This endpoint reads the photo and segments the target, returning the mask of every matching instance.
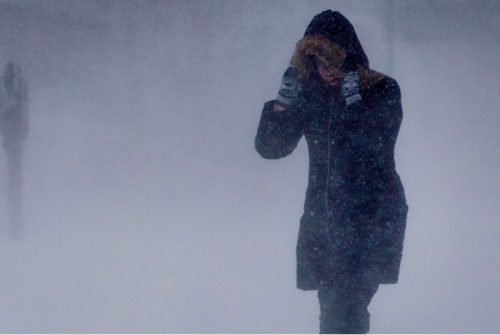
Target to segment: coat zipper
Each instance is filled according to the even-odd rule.
[[[333,257],[332,253],[333,249],[333,244],[330,232],[330,210],[328,202],[328,197],[330,180],[331,148],[331,125],[332,117],[333,103],[331,103],[329,109],[328,128],[327,139],[328,153],[327,160],[328,158],[327,167],[327,176],[325,194],[325,203],[326,215],[325,230],[327,237],[329,249],[329,258],[331,267],[333,268]]]

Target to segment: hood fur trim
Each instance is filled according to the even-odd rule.
[[[317,35],[318,36],[307,36],[298,41],[292,58],[289,64],[298,71],[297,79],[303,83],[307,81],[312,73],[316,70],[316,65],[314,62],[314,56],[322,63],[331,65],[339,68],[346,57],[346,51],[337,44],[325,37]],[[358,70],[360,81],[360,86],[364,87],[371,86],[383,79],[385,75],[362,66],[358,64]]]
[[[358,71],[360,83],[360,87],[363,88],[367,88],[374,85],[380,81],[381,80],[387,77],[387,76],[379,72],[369,69],[363,67],[358,65]]]
[[[291,60],[290,65],[298,70],[298,80],[302,82],[306,81],[312,72],[316,70],[316,66],[314,62],[314,56],[321,62],[325,64],[331,64],[334,66],[339,67],[343,60],[345,59],[346,55],[345,51],[327,38],[322,36],[307,36],[298,41],[294,54]]]

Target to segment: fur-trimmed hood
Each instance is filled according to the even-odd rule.
[[[352,24],[340,13],[336,11],[327,10],[315,16],[308,26],[303,37],[316,36],[322,36],[328,39],[346,51],[348,57],[355,63],[369,69],[369,61],[367,56],[363,49]]]
[[[293,68],[297,69],[298,73],[298,79],[303,82],[307,81],[311,74],[315,69],[315,65],[312,61],[312,55],[322,62],[327,64],[331,64],[339,67],[347,59],[357,65],[360,78],[360,84],[363,86],[370,86],[384,78],[384,75],[369,69],[369,61],[363,49],[352,24],[341,14],[335,11],[327,10],[315,16],[307,28],[303,38],[298,41],[292,58],[290,63]]]
[[[290,64],[293,68],[297,69],[298,75],[298,79],[303,82],[307,80],[316,67],[313,57],[315,58],[324,64],[329,64],[339,68],[346,57],[346,52],[336,44],[327,38],[319,35],[317,36],[311,36],[305,37],[298,41],[292,58]]]

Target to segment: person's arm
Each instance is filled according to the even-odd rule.
[[[273,100],[266,102],[263,109],[255,142],[256,149],[263,158],[272,159],[276,159],[284,157],[288,155],[294,150],[303,134],[304,126],[304,120],[303,113],[298,102],[298,95],[300,88],[296,80],[296,70],[290,67],[285,72],[277,98]]]
[[[273,111],[277,112],[281,112],[286,110],[287,108],[280,105],[275,102],[273,105]]]
[[[401,100],[401,94],[399,84],[393,79],[386,79],[383,88],[380,99],[376,105],[374,112],[372,116],[373,121],[371,122],[374,130],[370,140],[373,144],[372,147],[374,158],[374,167],[382,167],[387,160],[393,161],[395,144],[401,124],[403,115]]]
[[[280,87],[278,92],[277,97],[273,106],[273,111],[284,111],[297,103],[298,97],[301,87],[297,79],[298,71],[292,67],[288,67],[283,75]]]
[[[351,168],[359,175],[370,177],[380,173],[384,173],[384,169],[390,167],[394,158],[394,149],[396,140],[402,119],[401,95],[399,86],[395,80],[386,78],[381,82],[378,85],[375,101],[372,101],[368,109],[363,99],[359,100],[355,103],[346,106],[341,120],[343,131],[345,138],[349,143],[353,156],[356,157],[356,164]]]

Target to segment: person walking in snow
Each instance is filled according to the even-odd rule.
[[[303,38],[297,43],[289,68],[285,71],[277,98],[264,104],[255,142],[256,150],[265,159],[279,159],[292,153],[302,136],[306,138],[309,154],[309,180],[296,250],[297,264],[297,288],[304,290],[317,290],[320,304],[320,333],[368,333],[369,326],[368,306],[380,284],[395,284],[398,280],[408,208],[403,187],[395,168],[394,149],[402,118],[401,96],[398,84],[394,79],[370,69],[368,59],[350,22],[341,13],[328,10],[315,16],[307,28]]]

